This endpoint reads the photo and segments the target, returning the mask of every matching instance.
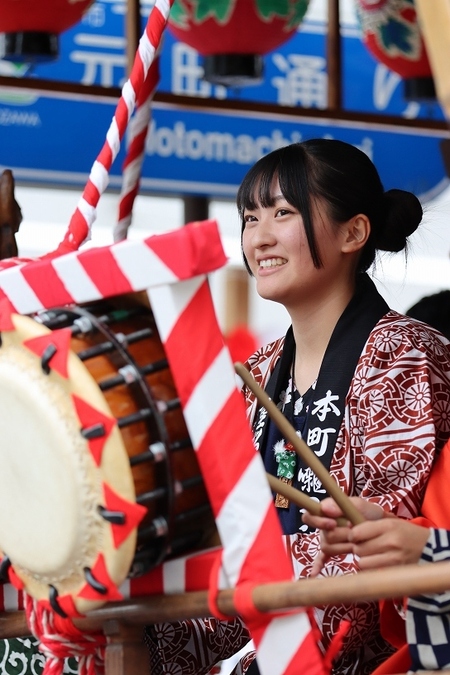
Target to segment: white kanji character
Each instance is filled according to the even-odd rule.
[[[199,56],[196,50],[181,42],[176,42],[172,49],[172,90],[174,94],[207,97],[213,96],[218,99],[225,99],[227,95],[227,91],[225,87],[221,85],[213,86],[209,83],[202,80],[204,71],[202,66],[199,61]]]
[[[101,3],[95,2],[86,13],[82,18],[82,24],[96,29],[101,28],[105,25],[106,16],[105,15],[105,7]]]
[[[300,468],[298,474],[298,480],[300,489],[302,492],[309,493],[313,492],[320,493],[325,493],[325,489],[322,487],[322,483],[320,481],[311,469],[308,466],[306,469]]]
[[[324,421],[326,417],[329,412],[333,412],[336,416],[340,416],[340,412],[336,405],[334,405],[333,401],[337,401],[340,397],[337,395],[333,395],[329,389],[325,396],[317,401],[314,401],[315,408],[311,412],[312,415],[316,415],[320,421]]]
[[[309,55],[290,54],[286,57],[279,53],[275,53],[272,58],[274,63],[280,71],[284,73],[284,77],[277,76],[272,79],[272,83],[278,90],[278,103],[282,105],[308,107],[327,108],[327,84],[326,61],[324,57]]]
[[[80,33],[75,36],[74,42],[85,49],[79,50],[75,50],[69,54],[71,61],[85,64],[85,69],[84,74],[81,80],[82,84],[91,85],[95,83],[98,70],[100,74],[100,84],[106,87],[110,87],[114,85],[114,68],[119,68],[125,74],[126,60],[125,50],[126,42],[124,37],[118,37],[102,35],[96,35],[84,33]],[[93,47],[93,51],[88,50]]]
[[[316,428],[308,430],[307,439],[307,445],[312,448],[315,445],[321,443],[319,450],[314,450],[315,456],[320,457],[324,455],[326,451],[328,442],[328,434],[333,433],[337,430],[333,428],[321,429],[320,427],[316,427]]]

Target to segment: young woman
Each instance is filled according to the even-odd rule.
[[[389,309],[367,274],[379,251],[401,252],[422,219],[422,205],[412,193],[396,190],[385,192],[375,167],[369,158],[354,146],[336,140],[314,139],[278,149],[258,161],[245,177],[236,197],[242,224],[243,259],[261,297],[284,305],[292,322],[287,334],[251,356],[246,366],[347,494],[361,496],[404,518],[417,516],[433,460],[450,434],[450,353],[447,339],[431,328]],[[364,603],[357,606],[316,608],[315,616],[326,650],[344,618],[352,624],[332,671],[337,675],[368,674],[393,651],[380,635],[378,603]],[[310,468],[304,466],[250,391],[243,387],[255,441],[268,471],[320,501],[327,495]],[[303,522],[300,510],[281,495],[273,496],[297,578],[309,576],[320,548],[319,533]],[[333,575],[357,570],[352,553],[337,561],[326,561],[321,574]]]

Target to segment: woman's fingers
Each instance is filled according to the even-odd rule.
[[[311,568],[309,576],[312,577],[317,577],[321,571],[328,559],[321,550],[314,560],[313,564]]]
[[[350,527],[335,527],[333,530],[321,532],[321,551],[328,557],[339,555],[345,555],[352,552],[354,547],[353,543],[349,539]]]
[[[310,527],[324,531],[333,530],[336,526],[336,522],[335,518],[331,517],[326,517],[313,515],[306,512],[302,514],[302,521]]]
[[[360,569],[369,569],[383,566],[416,563],[419,559],[429,535],[429,529],[414,524],[408,521],[398,518],[388,518],[379,521],[365,522],[353,528],[349,534],[349,538],[353,544],[354,553],[360,558]]]

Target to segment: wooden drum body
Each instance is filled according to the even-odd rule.
[[[33,598],[49,601],[54,610],[63,615],[85,612],[103,604],[108,599],[117,599],[117,587],[128,577],[141,575],[166,559],[217,543],[214,519],[170,371],[150,307],[135,294],[93,304],[51,310],[33,319],[12,314],[14,330],[2,332],[0,352],[0,450],[2,469],[0,473],[0,572],[5,580],[14,575]]]

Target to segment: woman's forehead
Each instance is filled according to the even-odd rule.
[[[265,206],[274,204],[273,203],[278,199],[284,198],[277,175],[271,177],[265,176],[260,176],[255,182],[252,192],[252,200],[255,205]]]

